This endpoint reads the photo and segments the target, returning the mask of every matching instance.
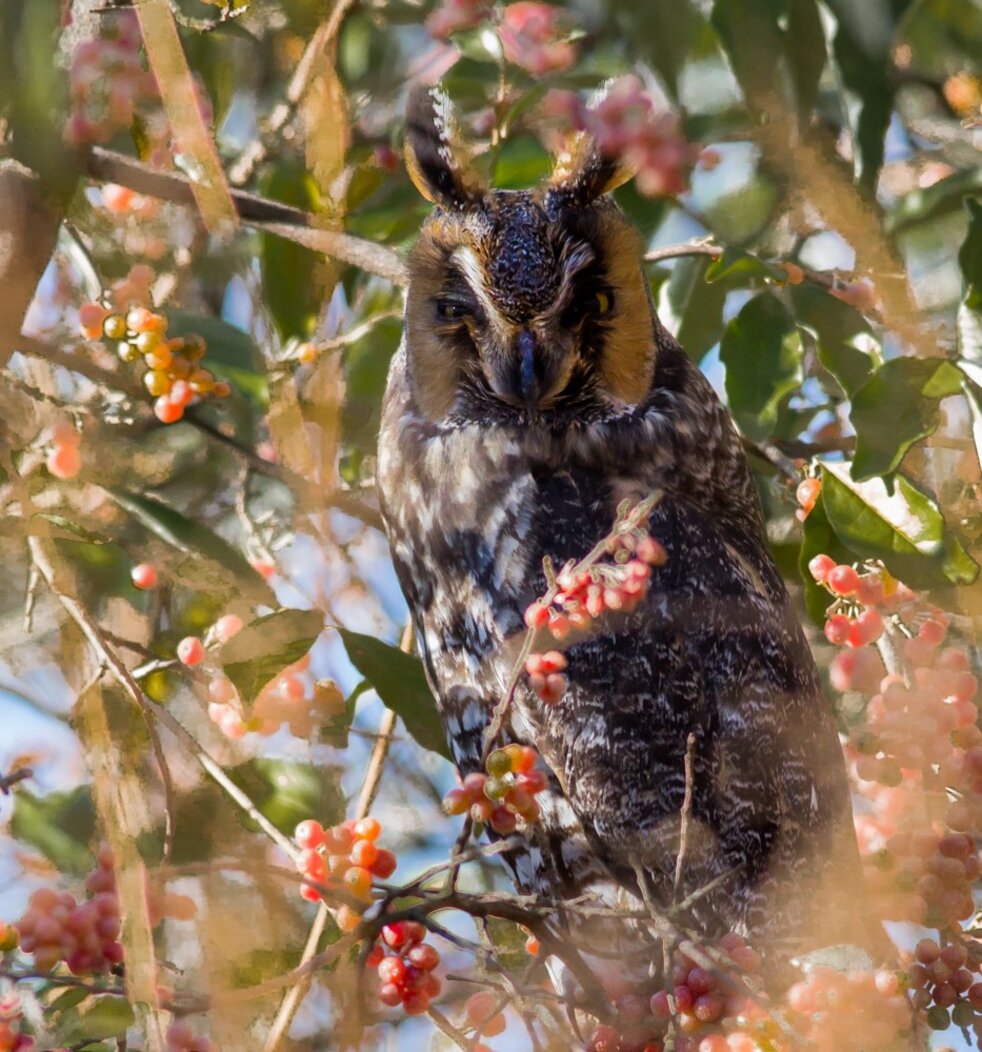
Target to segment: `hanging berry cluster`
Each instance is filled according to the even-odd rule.
[[[167,318],[145,306],[133,306],[124,313],[116,313],[109,307],[110,297],[107,292],[104,303],[87,302],[80,308],[79,317],[82,332],[89,340],[104,339],[116,342],[118,355],[125,362],[142,361],[146,368],[143,374],[143,384],[154,399],[154,413],[162,423],[173,423],[182,419],[186,407],[196,399],[209,396],[224,397],[230,393],[230,386],[223,381],[217,381],[212,373],[199,364],[206,352],[205,340],[195,334],[167,339]]]
[[[338,825],[326,828],[313,819],[302,821],[295,830],[295,840],[302,850],[297,865],[306,882],[300,886],[300,895],[309,901],[320,903],[330,891],[343,892],[348,898],[366,906],[372,902],[372,878],[384,880],[391,876],[397,865],[396,855],[376,843],[382,827],[376,819],[368,817],[359,820],[348,820]],[[335,919],[341,931],[352,932],[360,923],[362,912],[345,902],[336,910]]]
[[[926,1011],[926,1020],[932,1030],[946,1030],[951,1023],[964,1029],[974,1028],[977,1041],[982,1041],[982,946],[977,942],[966,944],[954,942],[941,946],[933,939],[922,939],[917,944],[912,955],[906,957],[906,978],[912,993],[912,1000],[915,1007]]]
[[[664,547],[650,535],[644,525],[655,501],[650,498],[629,510],[621,508],[613,530],[581,562],[569,561],[556,576],[545,596],[532,603],[525,611],[525,623],[534,633],[545,632],[557,641],[565,640],[571,633],[586,634],[591,630],[594,621],[608,612],[631,614],[647,594],[652,568],[664,565],[668,558]],[[554,704],[561,699],[567,683],[563,674],[568,662],[559,650],[529,654],[524,669],[530,689],[546,704]]]
[[[426,931],[423,925],[414,921],[400,921],[384,926],[381,933],[381,943],[373,947],[366,959],[366,966],[376,968],[380,984],[378,996],[382,1004],[391,1007],[401,1006],[407,1015],[421,1015],[429,1009],[430,1001],[440,993],[441,983],[433,973],[440,962],[439,952],[432,946],[424,942]]]
[[[465,777],[462,786],[452,789],[443,799],[443,808],[448,815],[457,815],[469,812],[474,821],[489,825],[496,832],[504,836],[514,832],[520,819],[530,823],[539,817],[539,807],[534,797],[547,787],[548,781],[545,772],[535,767],[539,755],[534,748],[513,743],[494,751],[489,755],[486,765],[486,773],[475,772]]]

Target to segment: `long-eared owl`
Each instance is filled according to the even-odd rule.
[[[848,941],[849,927],[836,893],[855,894],[859,875],[847,781],[834,722],[803,634],[765,540],[762,513],[738,433],[709,383],[656,317],[642,265],[640,237],[608,193],[630,175],[583,136],[543,185],[529,191],[499,191],[484,186],[461,152],[444,96],[436,89],[416,89],[409,99],[406,152],[410,175],[434,206],[411,254],[404,340],[390,367],[379,446],[379,495],[397,571],[414,620],[420,652],[460,774],[479,770],[484,735],[516,662],[527,606],[546,589],[544,556],[558,566],[583,556],[611,530],[619,503],[661,493],[648,526],[669,554],[637,610],[568,647],[567,688],[558,703],[546,705],[520,681],[502,738],[535,746],[550,777],[540,820],[519,825],[520,844],[504,857],[518,888],[558,900],[585,895],[634,908],[667,903],[721,878],[694,908],[695,923],[708,934],[732,931],[786,943]],[[673,885],[682,821],[687,746],[691,751],[691,828],[680,889]]]

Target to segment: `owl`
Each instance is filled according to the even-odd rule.
[[[480,770],[485,733],[508,683],[526,629],[522,614],[547,588],[542,561],[580,559],[611,530],[619,504],[661,494],[647,525],[669,554],[636,610],[569,645],[566,691],[548,706],[520,681],[500,740],[534,745],[550,779],[538,821],[523,823],[504,857],[517,888],[557,904],[558,927],[574,940],[654,958],[659,924],[597,922],[590,932],[561,903],[594,901],[656,916],[682,897],[695,899],[687,921],[706,937],[732,931],[785,948],[858,940],[846,907],[861,883],[844,766],[833,715],[780,575],[769,553],[760,504],[735,426],[704,376],[658,320],[642,265],[642,239],[609,194],[631,174],[582,135],[544,184],[527,191],[489,189],[469,165],[445,97],[435,88],[413,91],[407,111],[406,165],[419,190],[434,206],[411,253],[404,336],[388,377],[379,444],[378,479],[381,507],[398,576],[410,608],[422,659],[460,775]],[[691,811],[680,886],[675,884],[689,751]]]

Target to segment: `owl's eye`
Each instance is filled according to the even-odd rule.
[[[592,313],[603,316],[609,313],[613,308],[613,295],[610,291],[598,290],[588,302],[587,307],[588,313]]]
[[[436,301],[436,312],[438,317],[443,320],[452,321],[460,320],[469,316],[473,316],[473,310],[469,305],[459,300],[444,298]]]
[[[562,324],[567,328],[575,326],[588,316],[597,317],[602,317],[611,313],[614,305],[614,297],[613,292],[607,289],[598,289],[575,299],[568,305],[562,317]]]

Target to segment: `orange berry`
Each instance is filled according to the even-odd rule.
[[[371,889],[372,875],[368,869],[358,866],[353,866],[345,872],[343,880],[346,889],[352,897],[366,901],[371,901]]]
[[[188,380],[192,391],[197,394],[207,394],[211,392],[215,385],[213,376],[207,369],[197,368],[190,373]]]
[[[525,945],[526,952],[533,956],[537,956],[540,952],[541,948],[540,940],[531,934],[527,939]]]
[[[350,855],[350,860],[354,866],[370,869],[378,858],[379,850],[372,840],[359,839],[355,843],[352,848]]]
[[[309,365],[314,363],[317,359],[318,355],[318,351],[315,345],[309,342],[301,343],[297,350],[297,359],[302,364]]]
[[[252,559],[250,564],[254,570],[266,579],[271,578],[276,572],[276,568],[275,564],[266,560],[258,559]]]
[[[128,313],[126,317],[127,328],[131,331],[136,333],[153,332],[161,335],[166,329],[167,323],[164,317],[144,307],[134,307]]]
[[[218,397],[227,397],[231,392],[231,387],[226,381],[216,381],[211,392]]]
[[[48,455],[46,463],[49,472],[55,477],[62,480],[69,480],[74,478],[78,475],[81,468],[81,457],[77,445],[64,443],[55,445]]]
[[[353,827],[353,832],[356,838],[368,840],[376,840],[381,832],[381,825],[378,820],[372,817],[366,817],[356,822]]]
[[[484,1037],[494,1037],[500,1034],[505,1028],[505,1018],[503,1014],[496,1010],[500,999],[496,994],[488,992],[482,992],[472,995],[465,1004],[465,1011],[468,1022]]]
[[[169,397],[165,395],[156,399],[154,405],[154,414],[162,423],[167,424],[173,423],[178,421],[183,417],[184,413],[183,407],[171,401]]]
[[[131,579],[135,587],[142,590],[154,588],[158,582],[158,575],[155,567],[149,563],[142,563],[133,567],[131,571]]]
[[[325,841],[325,832],[320,823],[314,820],[305,820],[297,825],[294,836],[298,844],[304,849],[313,849],[322,845]]]
[[[103,333],[107,338],[115,340],[124,340],[127,331],[125,319],[118,315],[109,315],[105,320],[103,324]]]
[[[144,385],[151,396],[158,397],[165,395],[170,391],[173,382],[171,376],[166,372],[162,370],[151,369],[146,372],[143,377]]]
[[[190,402],[194,395],[188,383],[184,380],[180,379],[175,379],[172,385],[169,395],[171,401],[182,408]]]

